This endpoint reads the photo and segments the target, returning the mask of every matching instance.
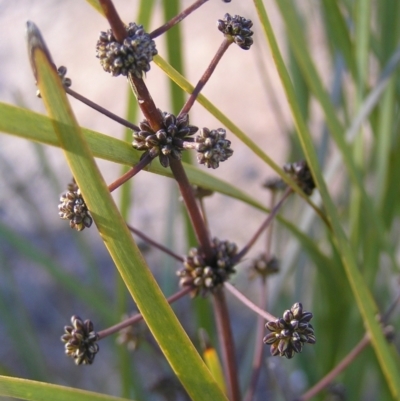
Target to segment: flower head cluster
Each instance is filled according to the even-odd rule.
[[[283,168],[286,173],[290,175],[299,186],[307,195],[311,195],[315,187],[315,183],[310,170],[306,161],[305,160],[297,162],[286,164]]]
[[[98,335],[94,330],[93,323],[89,320],[82,321],[82,320],[79,316],[73,315],[71,319],[72,326],[64,326],[65,334],[60,338],[65,344],[65,353],[74,359],[77,365],[86,364],[92,364],[96,354],[99,350],[99,347],[97,343]]]
[[[106,32],[101,32],[96,45],[96,55],[105,71],[109,72],[114,76],[122,75],[126,76],[130,73],[134,74],[136,77],[141,78],[144,72],[150,71],[150,63],[157,52],[155,42],[151,39],[150,35],[145,32],[142,25],[138,25],[131,23],[126,27],[127,35],[122,44],[117,42],[111,29]]]
[[[264,252],[260,256],[253,260],[252,264],[250,266],[250,279],[257,276],[266,277],[270,275],[278,273],[280,268],[279,260],[275,256],[267,257]]]
[[[240,47],[245,50],[249,50],[253,42],[252,38],[253,32],[250,28],[251,28],[253,24],[251,20],[243,18],[243,17],[236,15],[232,17],[231,15],[227,13],[222,20],[218,20],[217,25],[219,30],[227,36],[232,38],[233,41]]]
[[[193,142],[194,140],[191,136],[198,131],[197,127],[189,125],[189,116],[185,114],[177,118],[172,113],[163,112],[163,127],[155,133],[146,119],[139,124],[140,130],[133,132],[133,142],[132,144],[135,149],[145,151],[142,158],[149,154],[153,158],[158,156],[162,166],[169,167],[169,156],[179,160],[181,159],[181,153],[184,149],[184,141]]]
[[[209,292],[218,288],[229,278],[231,274],[235,272],[232,260],[237,252],[237,248],[236,244],[226,241],[221,241],[214,237],[211,244],[214,251],[213,260],[210,262],[206,261],[205,256],[201,248],[192,248],[189,252],[184,261],[184,268],[180,269],[177,274],[180,278],[180,285],[183,287],[189,286],[193,288],[191,295],[195,296],[200,293],[204,296]]]
[[[229,140],[225,139],[226,135],[226,131],[221,128],[214,130],[210,130],[204,127],[195,138],[197,154],[197,159],[199,163],[204,165],[209,168],[218,168],[220,162],[227,160],[233,153],[233,151],[230,147],[231,143]]]
[[[287,185],[280,177],[273,177],[268,179],[263,183],[262,187],[268,189],[271,191],[278,191],[286,189]]]
[[[60,218],[70,220],[70,227],[75,229],[78,231],[82,231],[85,227],[89,228],[92,223],[92,219],[78,187],[76,183],[73,182],[68,185],[68,191],[64,193],[60,196],[60,204],[58,205],[59,213]]]
[[[311,312],[303,311],[302,303],[295,303],[290,310],[285,311],[282,318],[267,323],[266,328],[272,332],[265,336],[263,340],[265,344],[270,344],[271,346],[270,351],[273,356],[279,355],[291,359],[295,353],[301,353],[304,343],[315,344],[316,340],[314,332],[313,326],[309,323],[313,316]]]

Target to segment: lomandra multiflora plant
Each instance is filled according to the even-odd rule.
[[[346,400],[346,387],[333,383],[357,358],[368,345],[372,345],[377,358],[375,362],[385,378],[381,400],[387,393],[386,385],[393,399],[400,399],[398,368],[388,340],[393,340],[393,328],[387,322],[398,300],[389,302],[392,306],[384,316],[379,314],[369,288],[359,270],[360,251],[354,252],[339,220],[339,214],[327,190],[307,127],[295,101],[293,86],[284,64],[262,2],[255,1],[261,24],[268,39],[293,115],[305,159],[286,163],[282,169],[201,97],[200,93],[231,46],[238,46],[246,56],[254,44],[253,22],[245,16],[226,14],[218,20],[215,29],[221,33],[221,46],[195,87],[191,87],[158,56],[157,39],[204,4],[207,0],[198,0],[159,28],[149,33],[139,23],[122,21],[111,0],[101,0],[93,4],[106,16],[109,26],[100,33],[95,49],[101,67],[114,77],[126,76],[143,116],[139,121],[127,121],[102,108],[71,89],[72,82],[67,76],[67,68],[55,64],[39,30],[33,22],[27,22],[28,51],[38,90],[48,110],[58,146],[63,149],[73,177],[60,198],[58,213],[78,235],[84,230],[97,228],[139,311],[108,328],[99,328],[97,323],[75,311],[61,337],[66,355],[78,365],[94,365],[101,356],[101,342],[107,337],[118,334],[118,341],[131,349],[137,347],[141,335],[138,324],[143,320],[186,392],[177,391],[172,382],[166,381],[153,390],[168,399],[219,400],[239,401],[278,399],[278,392],[286,399],[307,400],[319,394]],[[273,222],[286,203],[296,195],[306,202],[327,233],[334,255],[331,260],[306,236],[288,220],[279,219],[309,252],[315,263],[326,270],[320,283],[322,291],[335,288],[330,304],[320,312],[320,327],[329,326],[320,337],[314,327],[311,298],[304,301],[283,293],[278,295],[288,304],[277,316],[265,308],[269,277],[280,274],[280,259],[272,253]],[[205,207],[206,198],[216,190],[250,203],[254,202],[231,186],[200,173],[182,161],[186,152],[194,153],[201,168],[216,169],[223,163],[230,163],[234,150],[231,145],[229,128],[278,173],[263,184],[272,199],[265,218],[255,233],[248,233],[248,243],[240,244],[211,232]],[[176,181],[190,224],[196,243],[182,256],[155,241],[123,219],[110,194],[153,165]],[[94,136],[79,128],[65,94],[76,98],[133,131],[131,144],[121,143],[98,134]],[[201,346],[196,350],[170,307],[173,302],[184,298],[189,304],[199,297],[211,299],[218,345],[213,343],[214,334],[198,326]],[[190,94],[177,114],[158,108],[145,83],[146,75],[156,61]],[[171,256],[179,266],[174,278],[181,289],[166,300],[132,237],[132,233],[148,245]],[[256,339],[239,348],[234,341],[232,320],[239,320],[225,298],[228,291],[258,316],[258,323],[247,329],[247,335]],[[289,375],[265,363],[265,349],[270,350],[268,358],[295,361],[304,357],[302,365],[316,383],[307,390],[290,389]],[[107,186],[92,157],[107,152],[107,157],[121,162],[119,151],[131,169]],[[257,306],[229,282],[232,277],[244,268],[252,280],[260,284],[260,300]],[[340,345],[354,328],[345,309],[356,303],[366,330],[365,334],[356,326],[360,341],[345,351]],[[190,111],[196,100],[205,103],[210,111],[218,115],[224,126],[205,127],[203,122],[190,120]],[[24,381],[24,392],[6,391],[1,394],[29,399],[42,399],[46,388]],[[328,124],[340,149],[347,156],[347,145],[337,134],[336,120],[328,110]],[[345,160],[355,185],[363,197],[368,198],[351,158]],[[379,233],[383,230],[369,202],[361,205],[368,213],[375,230]],[[261,236],[265,236],[265,249],[251,261],[248,255]],[[94,400],[100,395],[75,391],[70,398]],[[248,354],[252,360],[250,372],[244,372],[241,367]],[[50,386],[55,391],[67,397],[68,389]],[[319,362],[328,360],[330,369],[320,369]],[[321,203],[310,198],[316,191],[320,193]],[[312,71],[308,58],[298,58]],[[308,85],[320,91],[317,81]],[[317,291],[313,307],[319,308]],[[322,105],[326,105],[324,96],[320,94]]]

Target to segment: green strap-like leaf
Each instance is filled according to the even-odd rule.
[[[99,232],[110,254],[138,308],[170,365],[192,399],[200,401],[206,399],[217,401],[226,399],[186,334],[158,286],[119,212],[94,160],[89,147],[74,116],[55,68],[40,33],[32,23],[28,23],[29,41],[31,60],[39,88],[46,107],[53,120],[53,126],[71,170],[87,204]]]
[[[107,395],[83,390],[74,388],[57,385],[35,381],[12,377],[0,376],[0,396],[9,397],[25,400],[34,401],[129,401],[126,399]]]
[[[327,214],[331,223],[334,244],[339,249],[348,280],[367,329],[378,360],[394,398],[400,399],[400,373],[380,326],[375,317],[378,311],[377,307],[358,268],[355,257],[348,240],[339,222],[339,216],[327,189],[326,185],[319,167],[311,136],[305,124],[295,100],[295,95],[293,87],[281,54],[265,8],[262,0],[253,0],[268,41],[289,102],[301,143],[309,165],[321,194]]]
[[[28,110],[9,105],[0,102],[0,131],[45,144],[60,147],[60,142],[55,133],[53,128],[51,119],[47,117]],[[129,143],[120,140],[109,136],[86,129],[81,129],[92,153],[96,157],[114,162],[133,166],[139,162],[141,154],[133,149]],[[242,191],[223,181],[193,166],[185,164],[185,169],[191,183],[226,195],[240,200],[261,210],[266,210],[262,204]],[[169,177],[173,177],[171,171],[161,166],[156,158],[146,170],[150,172]]]

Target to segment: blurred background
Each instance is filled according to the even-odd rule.
[[[146,329],[140,325],[135,335],[142,346],[132,354],[123,346],[117,345],[115,335],[100,342],[101,350],[93,366],[75,366],[72,360],[64,356],[63,345],[59,339],[72,314],[93,320],[97,331],[118,322],[124,313],[131,313],[136,309],[117,277],[117,272],[95,228],[77,233],[58,217],[57,207],[60,195],[72,178],[61,150],[7,135],[0,135],[0,345],[0,373],[141,399],[168,400],[186,399],[181,389]],[[202,93],[235,123],[279,165],[302,158],[285,96],[252,2],[248,0],[234,0],[229,4],[216,0],[211,0],[180,24],[183,56],[183,75],[195,86],[223,39],[215,23],[227,12],[254,20],[254,45],[248,52],[231,45]],[[104,72],[95,56],[95,45],[99,32],[108,29],[106,20],[85,1],[30,0],[0,0],[0,101],[46,114],[43,104],[36,96],[36,89],[26,50],[25,27],[27,19],[35,22],[45,39],[57,66],[65,65],[74,90],[120,116],[127,116],[128,85],[124,77],[114,78]],[[149,236],[183,254],[187,251],[176,185],[172,180],[142,171],[135,179],[131,191],[134,206],[129,209],[128,221]],[[318,1],[296,0],[293,4],[304,24],[304,34],[323,83],[342,119],[348,123],[356,90],[342,59],[334,52],[323,8]],[[269,280],[269,310],[277,316],[300,299],[308,311],[323,287],[316,289],[315,266],[297,240],[278,224],[273,239],[273,251],[281,261],[281,273]],[[316,381],[349,348],[338,353],[331,349],[323,367],[313,370],[309,366],[316,363],[316,349],[306,350],[304,358],[298,362],[267,358],[260,382],[258,400],[291,399]],[[311,97],[288,43],[281,15],[273,0],[264,0],[299,96],[323,166],[337,153],[330,142],[320,105]],[[243,246],[265,217],[263,213],[241,202],[217,194],[205,201],[212,234]],[[211,173],[241,189],[268,206],[271,197],[262,186],[265,179],[275,176],[272,170],[234,137],[230,135],[234,156]],[[238,347],[243,385],[249,378],[252,345],[248,328],[255,324],[255,316],[230,297],[234,329]],[[177,291],[176,263],[158,251],[150,249],[139,241],[148,262],[167,296]],[[71,98],[71,104],[81,126],[118,138],[124,138],[124,128]],[[323,243],[319,224],[301,220],[311,210],[301,199],[290,200],[285,210],[285,217],[299,227],[304,223],[307,235],[330,253],[329,239]],[[169,79],[154,65],[146,77],[146,83],[157,106],[165,112],[172,109]],[[246,263],[263,249],[264,242],[260,240],[232,281],[242,291],[256,301],[258,291],[248,279]],[[177,302],[174,309],[194,341],[198,342],[196,323],[198,309],[193,309],[187,299]],[[372,386],[382,382],[374,361],[358,387],[358,399],[376,400],[376,392],[368,392]],[[331,184],[344,218],[348,215],[348,180],[342,176],[340,166]],[[190,113],[190,123],[200,127],[219,128],[221,124],[196,103]],[[114,0],[114,4],[125,23],[136,20],[140,1]],[[397,289],[391,263],[384,259],[388,269],[381,279],[386,302]],[[165,7],[161,0],[155,2],[151,22],[144,28],[150,32],[165,22]],[[108,184],[122,174],[120,166],[99,159],[98,164]],[[346,344],[353,347],[362,334],[362,325],[350,295],[349,314],[357,315],[354,334],[347,333]],[[377,55],[371,55],[368,85],[373,86],[384,63]],[[357,399],[346,398],[340,384],[320,398],[328,400]],[[341,1],[340,5],[343,15],[351,27],[353,1]],[[167,59],[165,39],[163,35],[155,40],[159,54]],[[373,136],[371,127],[365,126],[366,144],[371,144]],[[325,301],[320,302],[319,317],[324,314]],[[378,40],[381,20],[375,20]],[[181,0],[181,8],[187,7],[192,1]],[[332,299],[341,296],[340,289],[336,288]],[[344,383],[354,380],[354,374],[345,378]],[[118,203],[121,192],[117,190],[114,196]],[[139,115],[133,122],[137,124],[143,118]]]

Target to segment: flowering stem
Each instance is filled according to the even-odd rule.
[[[65,88],[66,92],[66,93],[92,108],[124,126],[133,130],[138,131],[140,130],[140,128],[134,124],[114,114],[108,110],[95,103],[83,96],[69,88]]]
[[[238,263],[246,254],[254,244],[262,233],[269,225],[280,209],[285,201],[293,192],[292,188],[288,187],[285,191],[281,199],[271,211],[267,217],[258,230],[251,239],[240,252],[237,253],[234,258],[234,263]]]
[[[129,72],[128,80],[138,101],[140,107],[145,117],[154,131],[158,131],[162,125],[162,116],[158,109],[157,109],[143,80],[137,77],[133,74]],[[104,11],[106,17],[111,27],[114,36],[119,43],[122,43],[127,36],[127,32],[125,26],[119,16],[111,0],[99,0],[100,3]]]
[[[361,352],[361,351],[365,349],[370,342],[371,341],[367,333],[362,339],[344,359],[315,385],[304,394],[295,401],[305,401],[310,399],[330,384],[344,369],[348,367]]]
[[[225,281],[224,286],[232,295],[233,295],[237,298],[248,307],[256,313],[263,317],[265,320],[269,321],[273,321],[277,320],[277,318],[271,314],[265,311],[251,301],[241,293],[231,284]]]
[[[347,368],[362,351],[369,345],[371,340],[367,332],[359,343],[351,350],[341,362],[317,383],[305,393],[300,397],[295,400],[298,401],[306,401],[310,399],[329,385],[343,370]],[[398,295],[381,320],[382,324],[385,324],[388,319],[393,312],[400,300],[400,295]],[[393,333],[389,327],[384,327],[383,329],[385,336],[389,336]]]
[[[155,105],[155,104],[142,78],[138,78],[133,74],[129,72],[128,80],[135,95],[138,101],[139,106],[149,124],[154,132],[157,132],[163,125],[162,115]]]
[[[181,12],[169,21],[160,27],[154,30],[154,31],[150,33],[150,37],[153,39],[161,35],[188,16],[194,11],[206,2],[209,0],[197,0],[197,1],[187,8]]]
[[[113,4],[112,0],[98,0],[101,6],[113,32],[114,36],[119,43],[122,43],[127,36],[127,33],[124,24],[120,18]]]
[[[171,157],[169,158],[171,170],[179,186],[180,191],[188,212],[198,241],[202,248],[207,260],[211,262],[213,259],[214,254],[212,249],[208,231],[199,209],[191,186],[182,165],[181,161]]]
[[[182,263],[184,262],[184,258],[181,256],[173,252],[168,248],[158,243],[140,231],[131,226],[131,225],[127,224],[127,226],[132,233],[133,233],[152,246],[162,251],[178,261]]]
[[[258,315],[257,322],[256,340],[252,365],[252,373],[249,386],[244,399],[246,401],[252,401],[256,388],[258,380],[263,358],[263,353],[264,347],[263,340],[265,328],[265,322],[262,316]],[[266,278],[263,276],[259,282],[261,284],[260,293],[260,305],[265,307],[266,303],[267,295]]]
[[[142,320],[143,316],[139,313],[115,325],[101,331],[97,333],[98,335],[98,341],[121,330]],[[168,303],[172,303],[186,295],[191,291],[190,286],[179,291],[171,296],[167,298]]]
[[[112,192],[123,184],[139,172],[149,164],[153,159],[148,153],[143,159],[142,159],[134,166],[124,174],[108,186],[110,192]]]
[[[232,333],[230,325],[229,312],[227,306],[224,292],[222,288],[220,288],[213,293],[213,301],[217,330],[225,373],[228,391],[228,397],[230,401],[240,401],[241,398],[239,384],[237,374],[237,369],[234,344]]]
[[[233,42],[225,37],[222,43],[213,59],[203,75],[200,79],[187,101],[181,110],[178,116],[181,116],[188,113],[193,105],[196,99],[203,88],[208,81],[215,69],[224,54],[231,44]]]

